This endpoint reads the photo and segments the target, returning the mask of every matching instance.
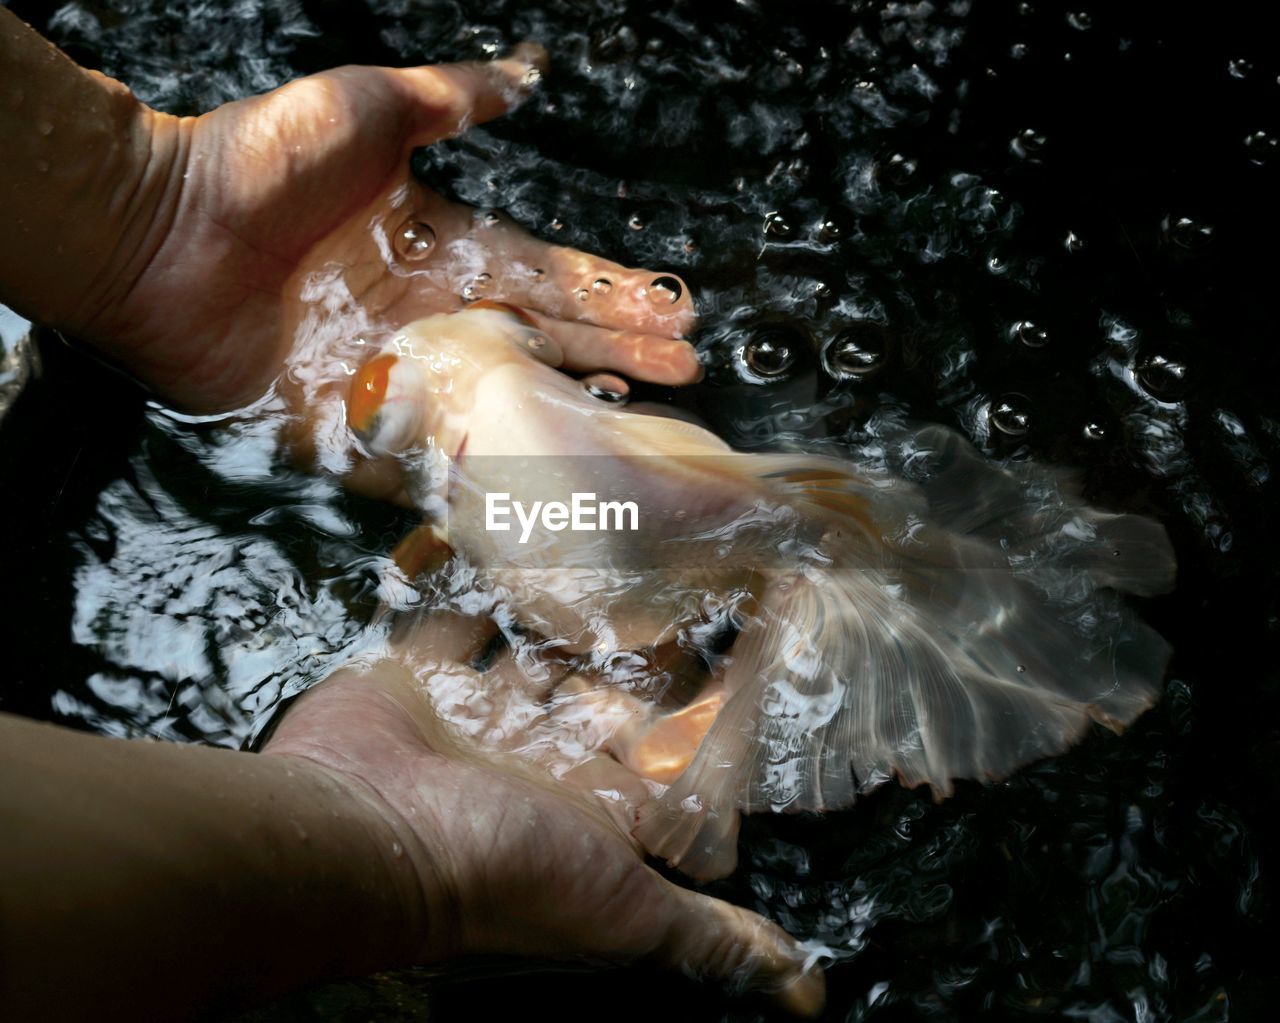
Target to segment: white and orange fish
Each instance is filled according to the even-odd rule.
[[[1169,653],[1167,643],[1125,609],[1119,594],[1153,595],[1171,587],[1175,562],[1163,527],[1147,518],[1103,512],[1086,505],[1066,474],[1032,464],[992,464],[952,431],[936,426],[889,435],[877,456],[856,464],[812,454],[739,454],[697,424],[611,404],[558,370],[558,345],[513,307],[479,302],[460,313],[430,317],[407,326],[356,374],[347,402],[348,423],[369,455],[399,458],[416,469],[415,499],[431,517],[397,552],[412,572],[446,549],[457,553],[520,626],[600,663],[621,652],[680,642],[716,616],[731,620],[737,635],[703,687],[678,708],[648,707],[599,740],[615,759],[654,784],[634,832],[647,849],[696,877],[718,877],[734,869],[740,812],[839,809],[889,778],[948,794],[956,778],[1000,778],[1029,761],[1064,750],[1095,721],[1119,731],[1155,702]],[[624,528],[620,512],[602,529],[600,508],[635,508],[635,529]],[[574,495],[590,495],[594,510],[571,529]],[[518,508],[543,516],[493,513]]]

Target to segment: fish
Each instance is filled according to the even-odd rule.
[[[1030,462],[988,460],[956,431],[934,424],[887,426],[856,459],[802,451],[740,453],[696,422],[612,403],[558,369],[563,357],[555,341],[518,307],[484,301],[407,325],[355,373],[346,400],[347,425],[368,458],[402,460],[424,523],[397,548],[396,559],[412,577],[456,557],[518,627],[597,667],[634,651],[698,650],[698,636],[718,635],[728,649],[700,649],[708,670],[675,707],[596,687],[596,708],[620,724],[602,742],[613,757],[647,782],[653,795],[638,807],[633,834],[648,852],[700,880],[725,876],[735,868],[742,813],[837,810],[892,779],[946,797],[959,779],[994,780],[1077,743],[1095,722],[1119,733],[1157,701],[1172,647],[1125,602],[1170,591],[1177,570],[1164,526],[1150,517],[1093,508],[1071,472]],[[590,495],[593,508],[635,508],[634,524],[601,529],[599,516],[572,518],[574,495]],[[591,691],[590,673],[574,675],[580,693]]]

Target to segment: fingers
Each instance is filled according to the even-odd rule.
[[[571,372],[611,371],[632,378],[669,386],[678,386],[702,379],[703,370],[693,346],[683,340],[672,340],[626,330],[616,330],[561,320],[529,307],[524,307],[541,330],[556,339],[564,356],[562,368]],[[628,388],[616,378],[601,373],[602,380],[597,382],[605,389],[626,396]]]
[[[415,148],[464,132],[469,127],[501,116],[520,104],[536,86],[547,67],[547,51],[537,44],[523,42],[505,58],[489,62],[476,62],[390,70],[393,79],[407,96],[412,114],[407,135],[407,143]]]
[[[607,370],[671,387],[699,380],[703,372],[692,346],[678,339],[691,332],[697,319],[689,289],[676,275],[631,268],[580,251],[539,241],[497,213],[457,205],[416,185],[387,219],[388,253],[395,262],[393,273],[411,279],[409,301],[440,312],[442,300],[458,309],[479,298],[510,303],[530,312],[540,329],[560,343],[564,356],[564,368],[573,372]]]
[[[756,991],[768,995],[779,1007],[794,1015],[812,1017],[821,1011],[825,1002],[825,980],[819,968],[804,969],[806,956],[802,947],[780,928],[756,914],[710,897],[663,882],[670,923],[667,935],[654,954],[661,961],[696,977],[717,980],[736,992]]]

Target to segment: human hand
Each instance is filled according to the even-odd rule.
[[[364,802],[373,802],[388,822],[424,896],[428,929],[412,956],[422,962],[467,953],[504,953],[621,962],[644,959],[725,983],[735,990],[763,990],[787,1011],[810,1016],[821,1010],[825,987],[820,973],[801,971],[803,952],[787,934],[757,915],[669,883],[644,864],[638,848],[611,811],[584,792],[576,792],[512,760],[482,757],[461,747],[425,703],[411,673],[397,660],[384,660],[367,669],[345,668],[303,696],[284,718],[263,754],[319,764]],[[435,629],[435,651],[447,650],[456,637]]]
[[[510,58],[489,63],[401,69],[345,67],[304,78],[264,95],[225,105],[197,118],[150,117],[155,152],[173,154],[154,171],[165,179],[143,190],[161,197],[144,244],[155,250],[143,267],[104,290],[108,297],[79,328],[148,384],[190,412],[219,411],[242,405],[262,393],[290,359],[293,380],[335,379],[317,365],[340,363],[342,343],[483,297],[520,304],[562,345],[567,371],[610,370],[668,385],[690,382],[701,373],[692,347],[677,339],[694,324],[688,289],[667,274],[629,270],[587,254],[537,241],[499,216],[450,203],[418,184],[409,173],[409,152],[506,112],[527,93],[544,58],[538,48],[521,47]]]

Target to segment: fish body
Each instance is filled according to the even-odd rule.
[[[515,310],[490,305],[412,323],[355,376],[348,408],[351,426],[372,455],[433,451],[448,470],[438,535],[490,576],[521,623],[576,650],[619,651],[663,644],[717,608],[731,607],[738,632],[714,686],[629,747],[640,771],[669,784],[642,812],[636,834],[649,850],[697,877],[719,877],[734,867],[740,811],[836,809],[891,777],[947,794],[956,778],[993,778],[1069,746],[1096,720],[1118,731],[1155,701],[1169,653],[1167,643],[1130,613],[1119,595],[1160,593],[1172,585],[1174,562],[1164,529],[1149,519],[1092,509],[1067,473],[1026,463],[998,466],[942,426],[885,433],[879,451],[855,464],[810,454],[738,454],[701,426],[611,406],[559,371],[556,344]],[[635,531],[540,529],[535,538],[490,528],[486,503],[495,492],[528,506],[578,493],[639,507]],[[681,736],[691,747],[679,758],[664,747],[647,761],[638,752],[656,736]]]

